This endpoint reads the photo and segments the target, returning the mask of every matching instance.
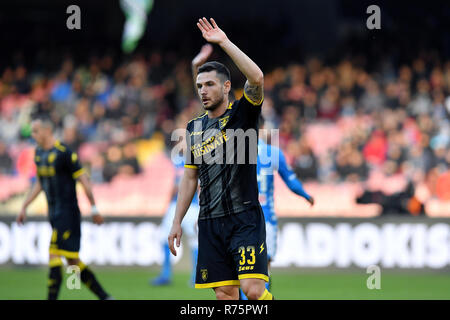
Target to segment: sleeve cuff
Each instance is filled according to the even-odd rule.
[[[249,102],[254,106],[260,106],[262,103],[264,99],[264,95],[262,96],[260,101],[259,102],[255,102],[250,99],[247,95],[244,89],[244,96],[248,102]]]
[[[82,168],[76,171],[72,174],[72,177],[75,179],[79,178],[81,175],[85,173],[85,172],[84,168]]]

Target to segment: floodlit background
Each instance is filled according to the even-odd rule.
[[[450,298],[448,273],[450,260],[450,52],[450,4],[445,1],[359,1],[353,0],[279,1],[177,1],[173,0],[135,1],[142,9],[135,12],[127,5],[134,1],[16,1],[0,3],[0,231],[0,277],[7,285],[0,287],[0,298],[39,298],[45,296],[45,278],[50,227],[45,221],[47,207],[43,193],[28,209],[30,222],[23,227],[15,226],[14,219],[35,176],[33,154],[35,145],[30,136],[30,119],[37,114],[50,114],[57,126],[56,135],[76,152],[90,175],[99,209],[108,219],[101,228],[84,221],[81,258],[95,265],[134,267],[103,270],[121,298],[183,298],[170,291],[159,296],[147,286],[147,278],[156,273],[162,259],[158,237],[160,220],[169,206],[175,173],[170,157],[172,132],[203,112],[193,86],[190,63],[205,42],[196,26],[198,17],[213,17],[230,38],[261,67],[265,75],[265,98],[263,114],[273,127],[280,129],[280,146],[292,168],[316,202],[313,208],[289,191],[277,175],[275,182],[275,210],[280,219],[278,253],[274,262],[274,295],[285,299],[314,298]],[[366,288],[366,268],[373,263],[399,272],[387,286],[377,293]],[[220,48],[214,47],[212,59],[225,63],[231,70],[234,97],[240,98],[245,79]],[[212,298],[212,292],[190,290],[186,284],[190,266],[186,253],[175,265],[180,275],[179,285],[200,298]],[[17,287],[14,276],[22,265],[37,265],[41,268],[28,270],[32,288],[11,293],[8,288]],[[377,4],[381,10],[381,30],[370,30],[366,28],[367,6]],[[81,30],[68,30],[66,7],[77,4],[81,11]],[[129,274],[142,289],[128,297],[116,279],[126,279]],[[401,270],[420,273],[424,280],[412,284]],[[317,281],[305,282],[304,271],[322,272]],[[80,190],[79,201],[83,214],[89,213],[89,203]],[[353,274],[355,283],[344,290],[338,282]],[[283,273],[277,288],[277,270],[291,270],[283,288]],[[290,280],[296,282],[295,290],[289,291]],[[335,276],[336,271],[348,271],[345,276]],[[428,270],[440,271],[433,277]],[[335,277],[328,281],[323,280],[324,276]]]

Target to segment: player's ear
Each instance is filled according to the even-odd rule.
[[[231,88],[231,82],[230,80],[226,80],[223,85],[224,87],[224,92],[227,96],[229,92],[230,92]]]

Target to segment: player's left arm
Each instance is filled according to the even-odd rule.
[[[83,173],[82,175],[78,177],[77,181],[81,184],[85,193],[91,205],[91,215],[94,223],[97,224],[102,224],[104,220],[102,216],[100,214],[96,206],[96,204],[92,189],[92,185],[87,173]]]
[[[80,162],[76,153],[74,152],[66,151],[67,157],[66,156],[68,166],[73,178],[82,185],[84,192],[88,199],[91,205],[91,214],[94,224],[100,224],[104,222],[103,218],[98,211],[93,193],[92,188],[91,182],[88,175],[85,170],[82,166]]]
[[[287,163],[283,153],[279,149],[279,164],[278,171],[281,177],[291,191],[304,198],[313,206],[314,204],[314,198],[305,191],[302,184],[298,179],[296,175],[292,170]]]
[[[196,81],[198,73],[198,69],[201,65],[205,63],[213,51],[213,48],[211,44],[207,44],[203,45],[200,51],[194,58],[192,61],[191,66],[194,88],[197,92]]]
[[[209,42],[218,44],[228,55],[239,69],[245,76],[247,80],[244,87],[244,95],[253,105],[261,105],[263,98],[264,74],[257,64],[253,61],[241,50],[233,43],[229,40],[225,33],[218,27],[215,21],[211,17],[210,22],[205,18],[198,20],[197,25],[205,39]]]

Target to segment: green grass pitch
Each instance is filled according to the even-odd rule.
[[[298,269],[286,270],[276,270],[272,271],[272,292],[278,300],[289,300],[318,299],[322,300],[335,299],[348,299],[352,300],[369,299],[450,299],[450,274],[442,272],[421,272],[381,271],[381,289],[369,290],[366,285],[367,279],[370,275],[363,270],[349,271],[307,271]],[[212,289],[196,289],[189,287],[189,271],[175,270],[172,284],[164,287],[153,287],[148,284],[149,279],[155,277],[159,271],[155,268],[127,268],[97,267],[93,266],[92,269],[103,286],[118,300],[184,300],[200,300],[215,299]],[[46,299],[47,268],[42,267],[38,268],[12,267],[1,267],[0,272],[0,300]],[[69,290],[65,284],[68,276],[65,276],[60,293],[60,299],[77,299],[88,300],[95,299],[94,295],[82,285],[80,289]]]

